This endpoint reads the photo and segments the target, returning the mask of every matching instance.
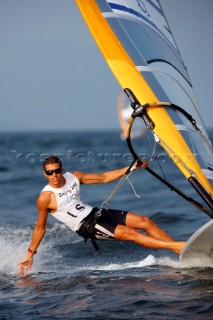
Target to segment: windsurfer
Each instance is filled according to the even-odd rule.
[[[19,267],[18,274],[26,274],[33,264],[33,257],[45,234],[48,215],[49,212],[57,219],[62,222],[85,238],[112,240],[127,240],[132,241],[144,247],[155,248],[170,249],[179,255],[183,248],[186,242],[175,242],[170,236],[147,217],[130,212],[110,209],[101,211],[83,202],[80,197],[80,184],[99,184],[112,182],[122,177],[126,173],[127,167],[102,173],[85,173],[78,171],[71,173],[64,173],[60,159],[51,155],[44,161],[43,165],[44,169],[43,174],[48,179],[48,184],[42,191],[37,200],[38,216],[37,223],[34,229],[31,242],[26,257],[17,264]],[[137,170],[146,166],[146,163],[135,165]],[[147,234],[144,234],[137,230],[142,230]]]

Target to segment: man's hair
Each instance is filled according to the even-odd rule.
[[[46,166],[46,165],[51,164],[56,164],[58,163],[61,169],[62,167],[62,163],[60,159],[58,157],[54,156],[50,156],[48,157],[44,160],[43,165],[44,171]]]

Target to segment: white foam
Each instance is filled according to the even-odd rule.
[[[167,257],[161,258],[157,258],[152,255],[148,255],[145,259],[135,262],[131,262],[122,264],[118,263],[119,264],[111,264],[99,266],[91,266],[86,269],[89,270],[94,270],[94,269],[98,271],[112,271],[129,269],[138,268],[143,268],[149,266],[159,265],[172,267],[175,268],[179,267],[179,261],[172,260],[171,258]]]
[[[148,255],[147,257],[139,261],[126,263],[108,264],[103,265],[99,266],[95,265],[84,267],[83,266],[82,270],[86,270],[107,271],[112,271],[129,269],[133,269],[142,268],[150,266],[162,266],[169,267],[175,269],[179,269],[192,268],[196,266],[188,264],[186,265],[182,263],[176,258],[172,258],[167,256],[158,258],[153,256],[154,255]]]
[[[10,227],[0,227],[0,273],[10,275],[16,275],[18,271],[17,263],[25,257],[31,240],[32,233],[32,229],[28,227],[25,229],[13,229]],[[37,272],[42,267],[40,266],[47,262],[52,262],[51,259],[57,259],[57,253],[53,254],[52,245],[51,241],[44,242],[42,244],[42,253],[37,255],[34,261],[33,268],[33,272]],[[45,257],[45,252],[49,253]]]
[[[149,266],[157,264],[157,260],[156,259],[153,255],[149,255],[149,256],[142,260],[137,262],[133,262],[121,264],[113,264],[102,266],[95,268],[98,270],[111,270],[109,271],[121,270],[135,268],[141,268],[147,266]]]
[[[19,257],[20,248],[21,247],[25,245],[25,246],[28,244],[24,243],[23,238],[25,238],[25,234],[18,234],[16,230],[14,230],[9,227],[3,228],[5,227],[1,227],[0,230],[0,272],[3,273],[9,274],[13,274],[17,272],[16,264],[21,257],[20,255]],[[20,239],[22,239],[22,242],[20,242]]]

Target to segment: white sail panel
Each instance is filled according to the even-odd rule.
[[[190,79],[165,17],[161,6],[159,0],[136,0],[107,0],[109,1],[97,1],[98,6],[102,3],[100,8],[104,17],[105,17],[118,38],[138,69],[154,91],[160,101],[167,101],[182,107],[194,118],[202,131],[202,135],[191,128],[191,124],[181,115],[177,112],[172,111],[168,111],[177,127],[182,124],[188,129],[182,133],[184,137],[197,159],[203,171],[209,179],[212,179],[210,172],[213,168],[213,162],[212,147],[200,114]],[[109,4],[103,7],[103,2]]]

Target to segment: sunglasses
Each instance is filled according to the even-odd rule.
[[[54,170],[48,170],[44,172],[49,176],[54,174],[52,173],[54,173],[58,174],[62,172],[62,168],[58,168]]]

